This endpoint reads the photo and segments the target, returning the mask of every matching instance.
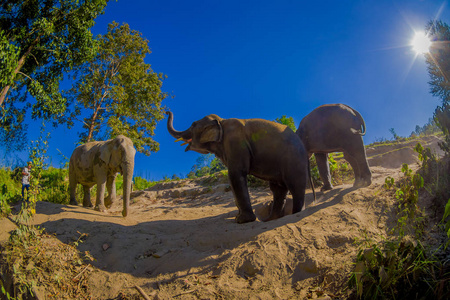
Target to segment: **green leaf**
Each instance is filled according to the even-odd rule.
[[[442,221],[446,221],[445,220],[449,215],[450,217],[450,199],[449,199],[445,207],[445,210],[444,215]]]

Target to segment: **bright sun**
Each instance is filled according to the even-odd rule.
[[[428,36],[423,32],[416,32],[411,44],[413,48],[416,53],[425,53],[429,51],[429,47],[431,46],[431,42]]]

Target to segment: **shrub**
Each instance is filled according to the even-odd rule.
[[[390,189],[395,188],[394,194],[397,201],[396,211],[397,215],[397,221],[391,232],[392,237],[379,243],[374,242],[365,236],[360,244],[360,249],[357,256],[355,269],[349,280],[349,285],[356,290],[357,297],[367,299],[383,299],[387,298],[408,299],[444,299],[450,292],[450,288],[448,284],[450,280],[449,264],[437,259],[435,255],[443,245],[433,245],[438,250],[432,250],[424,247],[421,242],[425,224],[424,215],[418,204],[420,191],[425,190],[431,194],[439,190],[431,182],[441,181],[441,177],[429,174],[436,174],[440,168],[434,164],[438,162],[429,149],[423,149],[419,143],[415,149],[418,153],[423,166],[415,175],[406,163],[402,167],[403,179],[396,183],[393,178],[389,177],[385,179],[385,188]],[[446,205],[442,220],[447,236],[446,247],[450,236],[450,220],[446,219],[450,216],[450,199]],[[443,173],[444,181],[447,182],[450,174]]]

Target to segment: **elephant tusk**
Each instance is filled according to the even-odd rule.
[[[190,140],[185,140],[183,141],[185,142],[180,145],[183,146],[188,144],[193,141],[191,140],[193,139],[188,139]]]
[[[183,138],[179,138],[174,141],[177,142],[184,140],[183,139]]]

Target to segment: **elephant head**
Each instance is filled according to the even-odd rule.
[[[165,113],[169,115],[167,125],[168,130],[171,135],[179,141],[184,141],[183,145],[189,144],[184,151],[190,150],[205,154],[211,153],[211,148],[214,144],[221,143],[223,138],[223,129],[221,123],[222,120],[219,116],[212,114],[205,117],[200,120],[196,121],[185,131],[178,131],[173,128],[173,115],[170,111]]]
[[[119,171],[123,176],[123,208],[122,215],[125,217],[128,213],[132,180],[134,169],[134,159],[136,151],[131,140],[123,135],[120,135],[115,138],[104,143],[100,149],[100,158],[107,166],[108,174],[115,174]]]

